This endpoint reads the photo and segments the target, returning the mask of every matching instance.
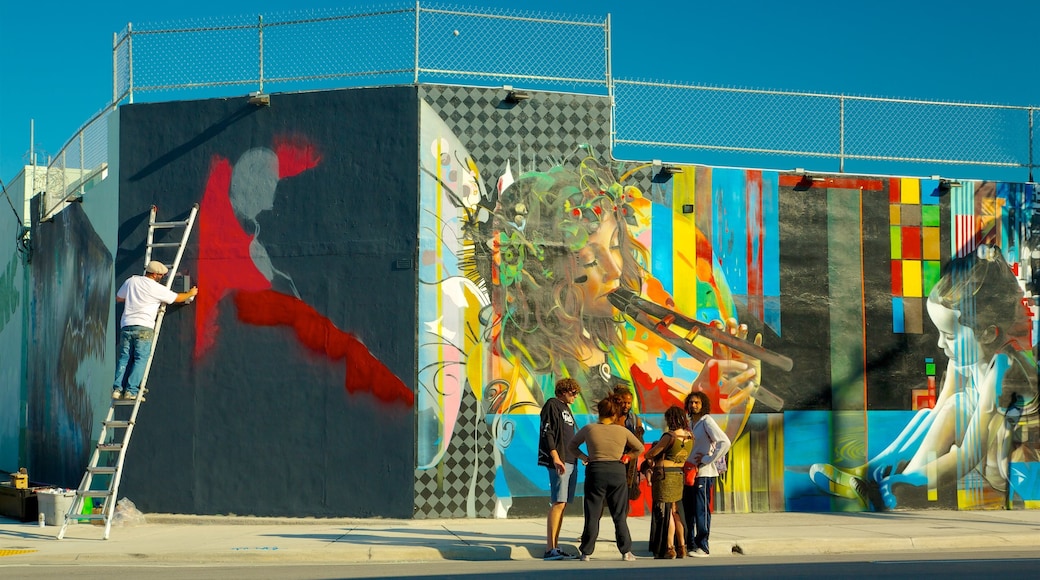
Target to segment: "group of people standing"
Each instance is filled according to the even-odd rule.
[[[711,405],[709,397],[701,391],[692,392],[685,400],[685,408],[671,406],[664,414],[665,430],[660,439],[644,452],[642,421],[631,411],[632,395],[627,386],[620,386],[596,404],[599,420],[578,430],[569,406],[581,392],[578,383],[570,378],[557,381],[555,395],[542,407],[539,446],[539,464],[549,468],[550,506],[547,522],[546,560],[574,559],[589,560],[594,552],[604,507],[609,511],[615,527],[615,541],[624,561],[635,560],[628,523],[629,495],[640,474],[651,481],[653,510],[649,546],[655,558],[708,557],[713,493],[719,472],[714,462],[728,452],[731,441],[710,415]],[[574,499],[578,461],[585,465],[584,502],[584,527],[577,556],[565,553],[558,544],[565,507]]]

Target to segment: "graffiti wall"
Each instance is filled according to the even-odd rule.
[[[111,382],[113,350],[109,343],[108,329],[111,323],[113,262],[110,247],[92,222],[84,203],[71,205],[48,221],[38,222],[38,203],[34,209],[31,252],[31,300],[27,365],[25,439],[28,466],[32,480],[68,487],[77,487],[101,427],[100,422],[107,404],[103,385]],[[100,191],[88,208],[101,211],[111,207],[111,197]]]
[[[662,413],[695,389],[709,394],[715,416],[733,441],[728,473],[718,482],[717,508],[729,511],[866,510],[909,508],[1037,507],[1040,499],[1035,290],[1030,282],[1034,185],[879,178],[840,178],[611,160],[604,144],[609,126],[604,99],[537,93],[529,100],[510,105],[494,90],[421,87],[416,513],[419,517],[536,515],[543,513],[549,478],[537,462],[539,410],[560,377],[575,377],[583,389],[572,408],[583,426],[595,402],[619,385],[633,391],[636,409],[651,426],[646,441],[659,438]],[[737,341],[708,339],[714,320],[735,322]]]
[[[144,511],[211,514],[411,517],[414,463],[413,388],[415,369],[416,142],[418,121],[414,88],[273,95],[270,108],[247,104],[247,98],[128,106],[121,110],[120,235],[116,280],[141,273],[149,207],[156,203],[160,220],[184,219],[193,204],[199,204],[198,221],[179,270],[201,289],[194,303],[170,307],[157,342],[147,398],[127,458],[123,489]]]
[[[548,493],[547,470],[537,465],[539,412],[561,377],[575,378],[582,390],[572,407],[579,427],[591,421],[595,403],[614,389],[628,390],[647,426],[646,443],[660,438],[664,412],[695,390],[708,394],[714,416],[734,442],[715,500],[720,511],[853,511],[916,508],[1040,508],[1040,423],[1036,367],[1035,184],[828,176],[613,160],[609,154],[610,106],[607,98],[538,92],[511,104],[502,90],[427,85],[273,95],[270,106],[251,105],[246,98],[127,105],[113,116],[118,142],[102,192],[34,227],[31,267],[14,253],[0,259],[0,377],[18,386],[0,388],[0,440],[5,468],[25,448],[34,479],[75,487],[87,460],[111,386],[119,315],[112,289],[143,269],[150,207],[165,221],[184,219],[194,204],[200,212],[173,287],[199,286],[197,300],[167,310],[120,490],[146,512],[291,516],[475,517],[543,516]],[[25,342],[25,382],[10,378],[9,345]],[[631,513],[646,513],[646,492]],[[25,406],[24,424],[10,409]]]
[[[20,437],[24,411],[21,387],[24,381],[23,348],[26,336],[24,325],[24,305],[26,272],[24,247],[17,243],[8,243],[20,238],[21,223],[14,217],[0,221],[0,239],[9,242],[0,247],[0,471],[13,471],[20,467]]]

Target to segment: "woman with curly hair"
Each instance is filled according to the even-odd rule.
[[[662,436],[645,454],[646,464],[652,471],[651,480],[653,504],[653,515],[651,530],[650,549],[658,559],[683,558],[686,552],[685,543],[675,545],[674,540],[677,536],[681,541],[685,538],[684,526],[677,508],[683,497],[683,466],[693,447],[693,439],[685,411],[676,405],[666,409],[664,417],[667,430]]]

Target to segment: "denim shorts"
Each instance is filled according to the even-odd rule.
[[[550,488],[550,503],[571,503],[575,496],[575,491],[577,480],[577,471],[575,463],[566,463],[564,475],[560,475],[554,466],[548,467]]]

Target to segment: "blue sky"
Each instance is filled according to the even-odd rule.
[[[611,15],[614,77],[646,79],[738,87],[1033,106],[1040,104],[1040,46],[1035,37],[1040,23],[1040,3],[1036,0],[992,0],[982,3],[959,0],[737,0],[710,3],[693,0],[635,2],[631,0],[472,0],[455,6],[500,7],[574,15]],[[172,3],[114,0],[103,7],[89,3],[63,3],[60,7],[13,1],[0,1],[0,180],[13,180],[28,156],[30,119],[35,119],[36,150],[54,155],[86,120],[105,106],[111,97],[112,37],[130,22],[137,24],[173,23],[206,18],[360,6],[380,6],[379,2],[349,2],[345,0],[255,0],[249,3],[191,0]]]

